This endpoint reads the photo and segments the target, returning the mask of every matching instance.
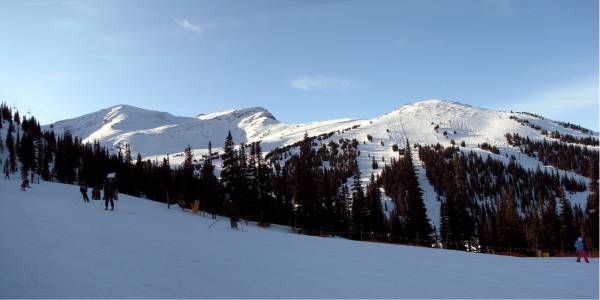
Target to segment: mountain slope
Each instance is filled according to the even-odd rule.
[[[407,139],[412,144],[426,145],[439,143],[447,148],[453,141],[458,145],[465,141],[461,151],[474,151],[485,157],[490,157],[508,164],[512,155],[525,168],[533,171],[538,168],[554,173],[556,168],[546,165],[534,158],[522,154],[519,148],[510,146],[507,142],[505,135],[515,133],[533,140],[556,140],[543,133],[555,131],[578,138],[597,137],[596,132],[585,132],[563,126],[558,122],[528,113],[505,112],[479,108],[451,101],[433,99],[404,105],[389,113],[370,120],[343,119],[294,125],[281,122],[265,109],[260,107],[232,110],[191,117],[177,117],[167,113],[146,110],[126,105],[120,105],[77,118],[58,122],[52,125],[58,133],[68,130],[87,141],[97,140],[113,149],[126,142],[131,145],[133,153],[140,152],[146,158],[160,160],[169,152],[171,164],[177,165],[183,161],[182,151],[188,144],[193,148],[195,157],[200,161],[207,152],[207,145],[211,140],[214,151],[219,151],[229,129],[236,143],[260,141],[264,152],[300,141],[306,134],[313,136],[329,133],[333,134],[319,143],[337,142],[341,139],[356,139],[361,155],[357,158],[362,177],[362,182],[366,184],[371,174],[379,174],[383,168],[372,169],[373,157],[383,166],[393,158],[398,157],[399,153],[393,150],[394,145],[403,148]],[[439,197],[428,182],[417,153],[413,151],[413,156],[430,218],[436,226],[439,221]],[[584,207],[588,191],[570,194],[566,195],[572,203]],[[561,175],[588,183],[588,178],[570,171],[561,171]],[[499,153],[493,153],[480,147],[484,143],[497,147]],[[215,169],[218,175],[222,166],[217,159]],[[393,206],[389,199],[383,199],[387,202],[388,214]],[[576,146],[599,150],[597,146]]]
[[[349,119],[336,120],[295,125],[279,122],[273,115],[263,108],[259,107],[231,110],[192,117],[182,117],[174,116],[168,113],[148,110],[126,105],[119,105],[79,117],[61,121],[45,126],[46,129],[53,128],[56,133],[68,131],[79,137],[85,142],[97,141],[112,150],[129,143],[134,153],[139,152],[144,156],[157,155],[164,155],[169,153],[180,152],[189,145],[194,149],[205,149],[211,141],[214,147],[221,147],[229,130],[237,143],[258,140],[264,140],[263,146],[272,148],[287,142],[292,142],[302,138],[305,132],[313,134],[328,130],[336,130],[353,121]]]
[[[222,218],[210,229],[213,220],[174,208],[168,211],[164,204],[123,195],[118,199],[116,211],[105,211],[97,201],[82,203],[77,186],[43,182],[24,192],[19,191],[17,180],[1,180],[0,185],[0,238],[4,241],[0,246],[0,297],[5,298],[157,298],[289,298],[598,298],[598,260],[593,258],[591,264],[576,264],[573,258],[518,258],[436,249],[351,241],[342,239],[305,236],[288,233],[285,227],[265,229],[250,225],[239,231],[228,230],[228,220]]]
[[[517,120],[526,121],[550,132],[554,131],[580,138],[597,136],[596,132],[586,133],[561,126],[557,122],[526,113],[503,112],[479,108],[455,102],[433,99],[405,105],[385,115],[369,120],[342,119],[302,124],[288,124],[279,121],[264,108],[259,107],[231,110],[192,117],[178,117],[165,112],[152,111],[126,105],[120,105],[102,110],[76,118],[61,121],[45,126],[54,128],[57,133],[68,131],[88,142],[96,140],[113,149],[120,145],[127,143],[131,145],[133,152],[141,152],[143,156],[162,155],[180,152],[188,145],[195,149],[206,149],[210,140],[215,148],[222,146],[227,131],[231,130],[235,143],[249,142],[261,140],[265,151],[298,141],[307,133],[311,136],[332,132],[337,132],[331,139],[354,138],[362,142],[369,135],[374,138],[374,143],[395,144],[403,145],[406,138],[412,143],[449,145],[451,140],[464,141],[468,147],[474,147],[485,142],[495,146],[507,147],[505,133],[516,133],[536,139],[547,138],[538,130],[522,124]],[[385,152],[387,148],[374,147]],[[354,130],[344,130],[358,125]]]

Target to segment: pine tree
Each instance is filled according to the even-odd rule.
[[[256,180],[259,209],[259,223],[264,226],[272,222],[273,209],[273,200],[271,194],[272,190],[271,179],[271,170],[264,160],[262,152],[260,141],[255,143],[254,150],[255,161],[257,165],[256,170]]]
[[[369,229],[373,232],[380,235],[386,233],[385,220],[381,203],[381,194],[376,182],[373,174],[371,174],[370,180],[367,186],[367,202],[369,206],[368,209],[368,219]]]
[[[489,228],[488,213],[484,204],[478,208],[479,216],[477,224],[477,233],[479,246],[481,247],[482,252],[489,252],[490,244],[490,237]]]
[[[209,141],[208,148],[208,154],[203,164],[200,177],[202,185],[202,198],[206,206],[206,210],[214,216],[221,211],[219,208],[217,196],[217,179],[214,173],[214,166],[212,162],[212,145]]]
[[[246,146],[244,143],[240,144],[240,145],[236,155],[238,170],[238,181],[236,185],[237,196],[235,197],[237,204],[241,211],[241,217],[247,221],[251,213],[250,209],[248,196],[251,192],[249,188],[251,177],[250,171],[248,167],[248,162],[246,152],[245,150]]]
[[[423,245],[430,245],[431,243],[432,227],[428,218],[426,208],[423,199],[423,193],[419,185],[418,178],[416,174],[412,159],[412,155],[410,146],[407,141],[406,146],[406,153],[402,161],[404,165],[403,169],[405,173],[403,177],[405,180],[404,182],[407,188],[407,194],[406,201],[408,209],[406,228],[409,239],[414,240]]]
[[[454,210],[452,206],[452,202],[447,199],[440,201],[440,238],[442,243],[446,248],[451,249],[456,249],[456,246],[454,246],[454,234],[450,223],[452,218],[453,218],[452,213]]]
[[[561,206],[559,215],[560,233],[561,252],[568,251],[571,249],[571,245],[575,240],[577,238],[578,234],[574,225],[574,221],[573,210],[569,201],[566,197],[564,191],[561,187],[559,191],[560,203]]]
[[[352,207],[352,230],[354,239],[364,239],[363,233],[367,228],[367,218],[368,214],[366,205],[365,200],[364,191],[361,184],[360,175],[360,171],[356,164],[353,179]]]
[[[17,110],[14,115],[14,122],[18,125],[20,125],[21,121],[19,112]]]
[[[322,206],[316,194],[317,190],[316,173],[313,169],[313,162],[312,139],[306,134],[300,144],[300,151],[299,155],[292,157],[296,164],[293,176],[293,180],[295,187],[295,193],[294,197],[299,224],[308,230],[316,231],[321,229]]]
[[[452,206],[455,212],[454,211],[455,218],[450,220],[453,232],[456,238],[456,243],[459,249],[464,249],[465,244],[470,245],[473,239],[474,229],[474,222],[470,213],[471,202],[468,191],[468,186],[466,173],[465,162],[461,155],[455,154],[452,160],[452,164],[453,186],[451,183],[451,192],[452,196],[447,199],[453,201]]]
[[[23,136],[20,140],[19,152],[19,160],[21,163],[21,173],[22,179],[27,179],[30,171],[35,170],[35,162],[34,164],[35,156],[33,144],[33,138],[31,133],[24,131]],[[27,120],[25,118],[24,122]]]
[[[589,240],[591,240],[592,246],[594,249],[598,249],[599,245],[599,199],[600,195],[599,186],[599,180],[600,176],[599,171],[599,160],[598,155],[594,155],[591,159],[588,172],[590,180],[589,185],[589,189],[590,193],[586,202],[584,227],[585,231],[583,235]]]
[[[395,208],[392,214],[392,220],[391,224],[392,230],[392,235],[403,238],[406,238],[406,224],[408,217],[408,208],[406,200],[407,197],[403,182],[398,179],[397,190],[394,197],[395,203]]]
[[[350,198],[348,188],[344,183],[337,191],[335,201],[334,212],[335,210],[334,218],[336,221],[334,227],[334,231],[340,233],[344,233],[349,231],[350,222],[349,209],[349,202]]]
[[[235,155],[235,151],[232,136],[229,130],[227,135],[223,149],[224,152],[221,156],[222,162],[221,181],[230,193],[231,188],[235,184],[238,173],[238,169],[237,162]]]
[[[193,154],[190,146],[188,145],[184,151],[183,174],[183,190],[184,200],[187,206],[191,205],[191,204],[194,199],[195,194],[194,175],[194,171]]]
[[[537,209],[531,209],[525,220],[525,237],[527,241],[530,248],[537,250],[539,249],[539,239],[541,234],[540,231],[540,221]]]
[[[559,233],[559,225],[558,218],[556,210],[556,201],[554,197],[550,197],[548,200],[546,205],[543,210],[541,221],[541,232],[544,248],[544,249],[552,251],[557,249],[558,244],[557,239],[557,233]]]
[[[12,173],[16,172],[17,168],[17,162],[16,155],[15,142],[13,138],[14,127],[12,122],[9,122],[9,126],[7,131],[6,142],[6,146],[8,150],[9,155],[8,157],[9,161],[8,167],[9,165],[10,172]]]
[[[522,228],[523,228],[522,221],[517,210],[516,201],[512,187],[509,186],[508,191],[503,196],[498,205],[497,213],[498,215],[498,225],[500,245],[513,251],[515,249],[524,247],[524,238]]]

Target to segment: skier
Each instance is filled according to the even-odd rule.
[[[108,208],[109,200],[111,205],[111,210],[114,210],[114,192],[116,188],[116,184],[115,173],[109,173],[106,178],[104,188],[105,210],[109,209]]]
[[[8,161],[6,161],[4,165],[4,169],[3,169],[5,177],[4,175],[4,178],[5,180],[10,179],[10,170],[8,165]]]
[[[586,263],[589,263],[588,257],[584,249],[584,245],[582,237],[578,237],[578,238],[575,243],[574,246],[576,248],[577,254],[577,262],[580,262],[580,258],[583,257]]]
[[[114,210],[113,192],[113,188],[111,183],[110,182],[106,182],[104,188],[105,209],[106,211],[108,208],[109,200],[111,205],[111,210]]]
[[[87,195],[87,190],[88,190],[86,185],[84,184],[86,183],[82,183],[80,186],[80,191],[82,194],[83,200],[84,202],[88,202],[90,201]]]
[[[95,186],[92,191],[92,199],[95,200],[100,200],[100,188],[99,186]]]
[[[24,179],[21,184],[21,189],[22,191],[26,191],[26,187],[28,187],[28,180],[26,179]]]
[[[237,210],[234,203],[231,199],[229,192],[225,192],[224,197],[224,205],[230,219],[230,227],[233,229],[238,229],[238,227],[237,223],[239,218],[237,214]]]

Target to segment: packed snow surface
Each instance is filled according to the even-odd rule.
[[[277,225],[265,230],[250,224],[241,231],[230,230],[226,219],[222,218],[211,228],[212,219],[173,207],[169,211],[164,204],[124,195],[119,196],[115,211],[104,211],[99,201],[83,203],[77,187],[53,183],[34,184],[25,192],[19,191],[19,182],[15,180],[0,180],[0,298],[230,298],[516,298],[598,298],[598,260],[593,258],[590,264],[576,263],[573,258],[520,258],[435,249],[296,235]]]

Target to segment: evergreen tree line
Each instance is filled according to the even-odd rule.
[[[428,217],[423,198],[423,192],[419,184],[413,163],[412,154],[408,140],[402,156],[397,159],[392,158],[390,164],[384,167],[381,174],[380,181],[387,196],[391,197],[395,205],[391,213],[390,219],[391,235],[395,238],[400,237],[402,240],[423,245],[431,245],[434,241],[434,231]]]
[[[298,143],[298,151],[294,153],[291,148],[274,150],[269,157],[274,166],[274,194],[278,201],[286,204],[288,219],[288,224],[307,233],[318,234],[333,234],[358,239],[373,239],[377,236],[384,235],[387,231],[381,203],[381,196],[374,176],[364,190],[361,177],[356,159],[360,154],[357,140],[341,139],[337,142],[331,141],[322,141],[317,137],[309,137],[305,135],[304,139]],[[352,178],[352,182],[348,182],[348,178]],[[279,165],[283,159],[284,165]]]
[[[580,131],[585,134],[591,134],[592,132],[590,130],[579,125],[577,125],[567,122],[557,122],[557,124],[564,127],[565,128],[576,130]]]
[[[554,138],[566,143],[572,143],[586,145],[592,146],[596,146],[600,145],[600,144],[597,138],[591,137],[578,138],[573,136],[569,134],[562,134],[555,130],[555,131],[550,132],[549,137]]]
[[[544,138],[542,141],[532,140],[527,137],[521,137],[518,133],[508,134],[507,132],[506,137],[509,144],[520,148],[521,151],[527,155],[535,158],[547,165],[551,165],[557,168],[564,170],[572,171],[584,176],[589,177],[589,172],[592,160],[599,155],[599,151],[591,150],[587,147],[578,146],[570,144],[566,144],[556,141],[548,141]]]
[[[513,159],[507,164],[488,156],[485,160],[476,152],[464,153],[453,147],[445,148],[438,144],[429,146],[419,146],[419,156],[425,166],[427,176],[440,198],[440,241],[447,248],[468,250],[473,249],[489,252],[520,251],[524,254],[533,254],[534,250],[541,250],[553,253],[572,251],[572,243],[579,234],[583,234],[593,247],[597,249],[597,234],[593,235],[593,229],[597,230],[597,216],[593,217],[594,197],[590,195],[585,213],[578,204],[573,207],[566,197],[566,192],[580,192],[586,190],[585,185],[576,180],[538,169],[534,171],[526,170]],[[596,182],[596,198],[595,207],[597,207],[597,181],[591,180],[590,187]]]
[[[600,142],[599,140],[593,137],[585,137],[581,138],[568,134],[562,134],[556,130],[549,133],[547,130],[538,125],[533,124],[529,122],[529,120],[519,118],[515,116],[511,116],[510,118],[520,123],[521,125],[530,127],[538,131],[543,135],[549,137],[557,139],[562,142],[578,144],[585,145],[598,146]],[[591,131],[578,125],[575,125],[570,123],[558,122],[557,124],[566,128],[580,131],[585,134],[591,134]],[[540,116],[533,114],[526,113],[533,116],[541,118],[543,120],[544,118]]]

